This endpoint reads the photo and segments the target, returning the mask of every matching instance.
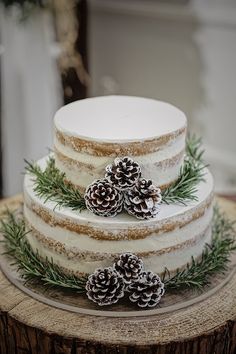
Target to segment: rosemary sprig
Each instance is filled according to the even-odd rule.
[[[165,284],[165,288],[168,290],[176,290],[188,288],[195,288],[200,289],[210,283],[210,277],[217,273],[224,273],[228,268],[231,252],[236,250],[236,232],[234,226],[234,222],[229,221],[224,214],[221,214],[218,207],[215,207],[212,225],[213,240],[211,245],[206,245],[201,257],[197,262],[193,257],[190,264],[183,270],[178,270],[172,277],[167,269],[166,270],[163,276],[163,280]]]
[[[81,293],[85,292],[85,284],[87,280],[84,276],[80,278],[70,275],[64,274],[58,266],[49,260],[43,261],[38,254],[33,252],[27,240],[27,233],[24,221],[22,217],[17,218],[9,211],[7,220],[2,222],[1,231],[4,237],[3,240],[6,252],[14,261],[18,268],[23,279],[27,282],[40,282],[44,285],[49,286],[58,287],[62,289],[67,289]],[[223,273],[228,269],[231,253],[236,250],[236,233],[234,227],[234,223],[228,220],[225,215],[220,213],[219,209],[215,208],[214,213],[212,230],[213,234],[213,241],[211,245],[207,245],[202,254],[201,259],[197,260],[192,259],[192,262],[184,269],[171,276],[167,268],[162,279],[165,284],[166,291],[181,290],[188,288],[200,289],[204,286],[210,284],[211,276],[217,273]]]
[[[25,160],[26,164],[26,171],[33,176],[34,184],[34,191],[39,198],[44,198],[44,202],[50,200],[56,202],[56,206],[67,207],[71,208],[73,210],[80,210],[86,209],[85,202],[83,197],[77,188],[75,188],[72,184],[65,181],[65,174],[59,171],[56,167],[54,157],[50,156],[47,162],[46,170],[42,170],[39,165],[31,163]]]
[[[73,210],[81,210],[86,209],[84,198],[76,187],[65,181],[65,174],[56,169],[54,157],[50,156],[47,162],[45,170],[43,170],[36,164],[26,161],[26,172],[32,175],[34,182],[34,190],[37,196],[44,199],[45,202],[49,200],[56,202],[56,206],[62,206],[71,208]],[[186,154],[183,166],[182,166],[178,180],[168,188],[162,192],[162,202],[167,204],[176,203],[184,205],[188,202],[197,200],[196,192],[198,183],[204,179],[204,170],[205,166],[203,162],[202,157],[204,152],[201,148],[201,140],[194,135],[187,139],[186,144]]]
[[[204,170],[205,166],[202,158],[205,150],[201,149],[202,141],[194,135],[187,138],[186,145],[186,154],[183,165],[180,171],[179,177],[175,183],[168,188],[162,192],[162,202],[168,204],[172,203],[176,203],[184,205],[190,201],[197,201],[197,195],[196,197],[197,187],[198,183],[204,180]]]
[[[85,277],[78,278],[72,275],[65,275],[57,265],[47,259],[43,261],[38,254],[33,252],[27,240],[27,235],[29,231],[26,230],[25,223],[23,218],[16,219],[13,213],[8,212],[8,217],[7,221],[1,221],[1,231],[4,237],[5,254],[7,254],[13,258],[14,262],[13,264],[17,265],[18,270],[23,278],[26,282],[36,282],[38,281],[47,286],[52,286],[75,291],[82,294],[85,290],[85,284],[87,280]]]
[[[187,137],[186,144],[186,155],[191,159],[198,163],[204,164],[203,157],[204,151],[205,153],[204,149],[201,148],[202,144],[202,139],[193,134],[193,135]]]

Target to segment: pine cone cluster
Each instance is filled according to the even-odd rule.
[[[131,215],[139,219],[149,219],[155,217],[159,211],[159,205],[161,202],[161,190],[153,185],[152,181],[141,177],[141,169],[138,163],[137,163],[127,156],[122,158],[116,158],[114,162],[106,167],[105,179],[98,180],[87,187],[85,195],[85,202],[88,209],[97,215],[106,216],[113,216],[122,211],[123,207]]]
[[[125,158],[116,158],[113,163],[113,164],[107,166],[106,169],[106,173],[105,178],[118,189],[122,191],[132,188],[141,176],[141,169],[138,163],[134,162],[131,158],[127,157],[123,157]]]
[[[85,195],[85,201],[87,208],[95,214],[103,216],[114,216],[122,210],[123,206],[123,194],[119,193],[119,191],[105,179],[101,180],[97,180],[87,187]]]
[[[101,269],[97,269],[93,274],[89,276],[86,285],[87,295],[89,299],[101,306],[114,304],[128,292],[130,301],[136,303],[138,306],[143,308],[156,306],[159,302],[164,293],[164,285],[161,281],[159,276],[150,271],[144,271],[143,266],[143,261],[135,255],[131,253],[125,253],[120,255],[119,259],[114,263],[112,267]]]
[[[135,216],[139,219],[149,219],[154,217],[158,214],[159,210],[159,205],[162,199],[161,196],[161,190],[152,184],[152,181],[141,178],[136,184],[133,189],[128,190],[126,194],[125,193],[124,207],[129,214]]]

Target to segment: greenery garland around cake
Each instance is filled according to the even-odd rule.
[[[66,274],[50,259],[42,260],[38,253],[33,252],[27,240],[27,235],[30,231],[26,229],[24,218],[9,211],[6,219],[2,221],[1,231],[6,254],[13,259],[14,263],[22,277],[26,283],[40,283],[47,287],[53,287],[71,291],[80,294],[86,294],[89,299],[101,306],[115,304],[124,296],[141,308],[151,308],[157,305],[160,301],[165,292],[178,291],[189,289],[201,289],[205,286],[210,284],[212,275],[225,273],[229,267],[230,261],[231,253],[236,250],[236,234],[233,222],[227,219],[226,216],[219,211],[218,207],[215,207],[212,224],[212,245],[206,245],[200,259],[196,260],[192,257],[192,261],[187,265],[185,269],[177,270],[176,273],[171,275],[167,268],[161,278],[152,272],[144,269],[143,261],[134,254],[128,252],[120,255],[118,259],[109,267],[102,269],[98,269],[92,274],[87,277],[78,277]]]
[[[27,282],[39,282],[46,286],[51,286],[80,293],[85,293],[90,300],[101,306],[115,304],[122,298],[127,298],[141,308],[155,307],[160,301],[165,292],[180,290],[188,288],[201,289],[210,283],[212,275],[225,272],[229,267],[231,252],[236,249],[234,225],[215,207],[212,225],[212,245],[206,245],[200,259],[192,259],[185,269],[177,270],[175,274],[171,274],[167,268],[161,277],[149,270],[144,269],[144,265],[142,259],[128,251],[120,255],[110,266],[102,269],[96,269],[93,274],[86,277],[65,274],[51,259],[42,260],[38,253],[33,251],[27,240],[28,231],[23,217],[9,212],[7,220],[3,220],[1,230],[6,253],[13,258],[23,279]],[[204,179],[204,172],[203,151],[201,147],[201,140],[193,136],[187,140],[184,163],[177,181],[168,188],[162,191],[149,180],[143,178],[140,165],[128,157],[116,158],[111,164],[106,167],[104,178],[93,182],[87,188],[84,196],[70,183],[66,182],[65,175],[56,168],[54,157],[49,157],[45,170],[38,165],[27,162],[26,171],[32,176],[34,192],[45,201],[50,200],[55,202],[56,207],[65,207],[80,211],[87,208],[93,213],[107,217],[115,216],[124,209],[129,214],[139,219],[148,219],[153,218],[158,214],[161,203],[179,203],[184,205],[188,202],[197,200],[196,192],[198,183]]]
[[[155,217],[159,210],[159,204],[163,203],[167,204],[176,203],[184,205],[191,201],[197,201],[196,191],[198,183],[204,180],[204,170],[206,166],[203,160],[203,155],[204,151],[201,146],[202,144],[200,139],[193,135],[186,140],[186,155],[177,181],[168,188],[161,192],[159,188],[153,185],[151,181],[142,177],[140,166],[134,161],[128,157],[120,158],[115,159],[114,163],[106,167],[105,178],[94,182],[88,186],[84,197],[74,185],[65,180],[65,174],[59,171],[56,167],[53,155],[48,158],[46,168],[42,169],[39,165],[26,161],[26,172],[30,174],[34,181],[34,191],[38,197],[42,198],[46,201],[50,200],[56,203],[56,206],[67,207],[73,210],[81,211],[87,208],[98,215],[109,216],[114,216],[124,208],[129,213],[141,219]],[[102,193],[105,193],[105,203],[99,204],[98,196],[102,198]],[[142,208],[143,200],[146,205],[147,214],[143,212]],[[149,206],[150,199],[152,199],[151,208]],[[108,204],[107,196],[112,203]],[[140,205],[137,204],[137,200],[140,200]]]

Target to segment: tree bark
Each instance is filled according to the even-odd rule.
[[[90,354],[119,354],[184,354],[234,354],[236,351],[236,321],[228,321],[225,325],[210,333],[191,339],[163,344],[141,345],[124,345],[107,343],[103,343],[76,338],[64,337],[58,335],[54,333],[47,333],[39,329],[33,328],[22,323],[11,317],[6,313],[0,313],[0,353],[3,354]]]

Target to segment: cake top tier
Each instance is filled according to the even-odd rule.
[[[103,96],[101,97],[91,98],[75,102],[62,107],[55,115],[54,123],[57,130],[67,135],[79,138],[103,142],[128,142],[153,139],[161,137],[176,132],[185,127],[187,122],[186,117],[183,112],[170,104],[152,99],[138,97],[124,96]]]

